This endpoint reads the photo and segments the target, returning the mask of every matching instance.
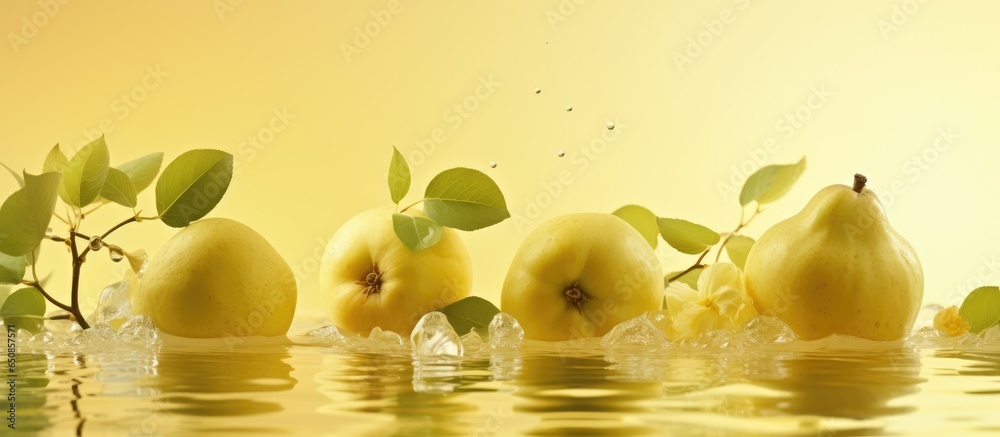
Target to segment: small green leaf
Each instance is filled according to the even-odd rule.
[[[468,231],[476,230],[496,224],[510,217],[503,195],[496,183],[487,175],[477,170],[466,168],[453,168],[442,172],[432,179],[425,190],[424,211],[428,217],[443,226]]]
[[[28,256],[11,256],[0,252],[0,284],[20,284],[24,277],[27,265],[29,264]]]
[[[959,313],[971,326],[971,333],[978,334],[995,325],[1000,321],[1000,287],[994,286],[984,286],[973,290],[965,299],[959,309]]]
[[[103,136],[86,145],[78,151],[70,161],[64,172],[62,181],[66,196],[64,200],[72,206],[83,207],[88,205],[97,200],[108,174],[109,164],[109,153]]]
[[[740,235],[732,235],[726,244],[726,250],[730,259],[739,269],[743,270],[749,252],[755,241],[754,239]]]
[[[12,176],[18,183],[20,187],[24,188],[24,181],[22,177],[17,173],[5,164],[1,163],[0,162],[0,166],[3,166]]]
[[[699,254],[710,246],[717,244],[720,239],[720,235],[714,231],[704,226],[680,219],[668,218],[658,218],[657,222],[660,232],[664,239],[668,244],[682,253],[691,254]]]
[[[101,197],[124,206],[131,208],[135,208],[137,201],[137,191],[132,181],[126,173],[116,168],[110,168],[108,174],[107,178],[101,192]]]
[[[411,182],[411,177],[410,170],[407,163],[401,153],[393,146],[393,155],[391,159],[388,177],[388,183],[390,190],[391,197],[393,202],[398,205],[408,192]]]
[[[61,150],[59,144],[56,144],[48,153],[43,164],[42,172],[57,172],[61,174],[64,173],[69,165],[69,160]]]
[[[44,315],[46,307],[45,299],[37,289],[30,287],[20,289],[14,292],[7,297],[0,308],[0,318],[4,319],[5,324],[15,326],[19,329],[26,329],[33,333],[38,333],[44,320]]]
[[[430,247],[438,243],[443,235],[444,228],[431,220],[421,217],[416,217],[404,214],[394,213],[392,216],[393,227],[396,235],[411,251],[418,251]]]
[[[25,186],[8,197],[0,208],[0,251],[9,255],[18,256],[26,255],[36,248],[44,237],[46,233],[54,211],[61,177],[58,173],[49,172],[38,176],[24,173]]]
[[[117,169],[125,173],[131,180],[137,193],[141,192],[149,186],[153,182],[161,167],[164,154],[161,152],[156,152],[141,157],[117,166]]]
[[[798,163],[786,165],[771,165],[763,167],[749,177],[745,183],[740,195],[740,204],[744,206],[756,200],[761,205],[778,200],[788,192],[804,171],[806,166],[806,160],[804,156]]]
[[[158,180],[155,188],[157,209],[160,219],[170,227],[183,227],[203,217],[215,207],[226,192],[233,175],[233,155],[217,150],[200,149],[185,152],[167,166]]]
[[[488,332],[488,327],[495,315],[501,311],[489,301],[477,296],[470,296],[437,310],[445,315],[455,331],[461,335],[467,334],[475,327],[478,333],[483,336]]]
[[[674,282],[678,282],[689,285],[693,289],[697,290],[697,282],[705,267],[698,267],[686,273],[673,281]],[[680,270],[666,274],[664,280],[664,287],[669,286],[670,282],[669,279],[682,272]],[[666,301],[664,299],[664,306],[666,305]]]
[[[649,210],[641,206],[635,205],[626,205],[611,213],[626,221],[640,233],[655,250],[657,246],[659,234],[659,229],[657,223],[657,217]]]

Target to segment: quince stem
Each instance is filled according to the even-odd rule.
[[[856,193],[860,194],[864,188],[867,181],[867,177],[857,172],[854,176],[854,180],[853,189]]]

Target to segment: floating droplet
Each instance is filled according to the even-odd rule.
[[[101,249],[104,245],[103,241],[102,240],[99,236],[93,236],[89,241],[89,248],[93,251],[97,251]]]
[[[609,121],[607,124],[607,129],[609,130],[613,130],[615,128],[615,124],[614,123]]]
[[[574,109],[573,108],[572,106],[566,106],[566,112],[570,112]]]
[[[557,153],[558,158],[559,157],[563,157],[565,156],[565,152],[563,150],[559,150]]]
[[[116,263],[121,261],[124,257],[124,253],[121,251],[117,249],[109,249],[109,252],[111,260]]]
[[[539,88],[535,88],[534,90],[535,94],[539,94],[541,93],[541,89]]]
[[[545,41],[545,44],[548,44],[549,42],[550,41]]]
[[[496,168],[498,163],[490,161],[489,166],[492,168]]]

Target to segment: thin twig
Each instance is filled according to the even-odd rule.
[[[36,258],[33,250],[32,253],[32,263],[31,265],[33,282],[27,284],[25,285],[30,285],[37,289],[46,299],[61,309],[72,312],[72,308],[56,300],[50,295],[46,291],[41,284],[37,275]]]
[[[712,247],[709,247],[703,252],[701,254],[694,264],[683,271],[666,280],[668,283],[674,281],[679,278],[698,268],[706,267],[701,263],[710,251]]]

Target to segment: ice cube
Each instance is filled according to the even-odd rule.
[[[452,327],[444,314],[436,311],[425,314],[418,322],[411,333],[411,339],[414,356],[423,357],[448,356],[463,356],[463,346],[459,336]]]
[[[518,321],[513,316],[502,312],[495,315],[488,327],[489,339],[490,348],[497,350],[514,350],[519,348],[524,338],[524,332]]]
[[[118,336],[109,324],[105,322],[98,322],[88,329],[84,330],[74,337],[71,344],[76,348],[82,349],[97,348],[105,348],[113,345],[118,340]]]
[[[1000,325],[995,325],[980,334],[983,339],[985,344],[990,345],[996,345],[1000,344]]]
[[[471,328],[470,332],[460,337],[460,340],[463,346],[464,355],[468,356],[473,355],[479,355],[483,353],[487,350],[487,346],[480,335],[477,333],[475,328]]]
[[[314,329],[305,334],[309,337],[319,343],[327,343],[331,344],[335,347],[346,347],[352,342],[342,333],[340,329],[332,325]]]
[[[21,345],[26,345],[32,338],[35,334],[28,330],[24,329],[17,329],[16,334],[16,342]]]
[[[368,337],[369,342],[366,346],[375,351],[395,351],[404,350],[406,347],[403,338],[398,334],[392,331],[384,331],[379,327],[373,328]]]
[[[130,287],[129,283],[125,281],[120,281],[104,288],[100,295],[97,307],[94,313],[87,320],[94,322],[101,322],[112,323],[121,319],[126,320],[134,316],[131,303],[129,299]]]
[[[601,344],[606,347],[637,346],[660,348],[664,348],[668,346],[670,341],[666,334],[663,332],[647,318],[643,316],[639,316],[625,321],[616,326],[601,339]]]
[[[741,347],[745,345],[745,341],[741,341],[738,334],[728,329],[718,329],[716,330],[706,331],[699,335],[697,341],[698,345],[704,348],[716,348]]]
[[[955,337],[950,337],[942,334],[932,327],[923,327],[909,336],[907,339],[918,347],[925,349],[975,349],[981,347],[986,343],[983,338],[978,335],[972,333],[968,333]]]
[[[745,324],[741,332],[743,338],[747,343],[760,345],[764,344],[790,342],[796,339],[794,332],[790,327],[778,318],[773,316],[759,315],[754,318]]]
[[[138,315],[131,318],[120,326],[117,332],[118,336],[123,342],[141,346],[151,346],[157,344],[159,339],[154,323],[150,318],[144,315]]]
[[[668,310],[661,309],[647,312],[642,315],[651,321],[653,325],[657,327],[662,332],[669,335],[672,324],[672,320]]]

